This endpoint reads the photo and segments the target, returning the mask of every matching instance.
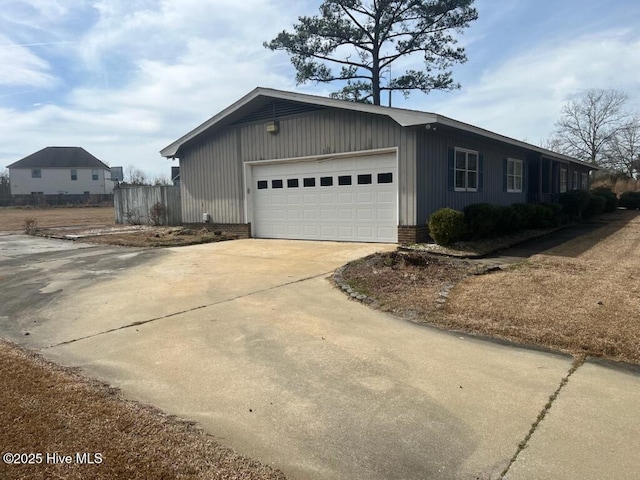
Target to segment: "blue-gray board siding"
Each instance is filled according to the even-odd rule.
[[[470,204],[484,202],[499,205],[526,202],[526,189],[521,193],[507,193],[504,189],[504,158],[523,159],[525,172],[527,172],[527,151],[496,142],[485,141],[467,136],[426,131],[418,133],[417,162],[417,225],[424,225],[432,213],[441,208],[447,207],[459,210]],[[449,149],[456,147],[478,151],[483,158],[483,187],[481,192],[458,192],[449,190],[448,176],[449,162]],[[525,184],[527,179],[525,174]]]
[[[334,110],[323,110],[311,113],[279,120],[279,131],[276,135],[266,132],[266,121],[230,127],[208,138],[198,141],[180,153],[183,222],[200,222],[204,213],[209,213],[213,223],[245,223],[243,181],[243,162],[275,159],[292,158],[394,147],[398,147],[399,155],[400,225],[415,225],[415,182],[416,130],[404,129],[388,118],[354,112]]]

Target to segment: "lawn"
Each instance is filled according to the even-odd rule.
[[[103,226],[114,225],[115,219],[114,207],[78,207],[34,208],[4,207],[0,209],[0,231],[23,231],[25,219],[30,218],[35,219],[39,228],[49,227],[89,225],[92,226]]]
[[[606,224],[601,228],[535,256],[522,263],[485,275],[478,275],[478,266],[473,263],[427,257],[426,263],[411,259],[396,260],[385,255],[350,264],[343,273],[343,280],[376,301],[380,308],[419,322],[444,328],[504,339],[521,344],[540,346],[579,355],[588,355],[640,365],[640,214],[636,211],[620,210],[599,218]]]
[[[10,453],[43,454],[24,459],[35,462],[30,465],[9,465],[0,459],[0,478],[23,480],[63,478],[68,480],[91,479],[238,479],[273,480],[286,478],[280,471],[248,459],[221,445],[191,424],[180,421],[148,406],[123,400],[118,391],[100,383],[86,379],[73,370],[66,369],[46,361],[37,355],[0,339],[0,381],[3,387],[0,393],[0,443],[3,455]],[[60,457],[72,455],[71,464],[47,464],[47,455],[57,453]],[[78,464],[75,454],[89,454],[94,464]]]

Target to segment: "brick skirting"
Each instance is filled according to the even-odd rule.
[[[208,223],[192,223],[184,225],[193,228],[205,228],[210,231],[220,231],[225,233],[234,234],[241,238],[251,238],[251,224],[230,224]]]
[[[404,245],[423,242],[430,240],[429,234],[428,225],[418,226],[408,226],[398,225],[398,243]]]

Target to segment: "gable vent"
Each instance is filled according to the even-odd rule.
[[[268,104],[254,111],[248,115],[233,123],[234,125],[272,120],[278,120],[284,117],[298,115],[320,110],[323,108],[319,106],[277,99],[272,101]]]

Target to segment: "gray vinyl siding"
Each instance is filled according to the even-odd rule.
[[[266,122],[257,122],[233,126],[185,148],[180,152],[181,182],[183,204],[183,222],[188,223],[201,221],[203,213],[209,213],[213,223],[246,223],[243,186],[243,162],[265,160],[292,158],[394,147],[399,147],[399,217],[401,225],[414,225],[416,212],[415,205],[415,161],[416,155],[415,130],[403,128],[389,118],[356,112],[329,109],[279,120],[279,131],[276,135],[266,132]]]
[[[470,204],[484,202],[499,205],[507,205],[527,202],[527,178],[525,173],[525,184],[522,193],[507,193],[504,189],[504,159],[509,158],[522,160],[524,171],[527,172],[527,152],[521,149],[491,141],[487,141],[469,136],[457,135],[453,133],[425,132],[418,132],[417,149],[417,226],[426,224],[431,213],[441,208],[447,207],[459,210]],[[458,192],[449,190],[449,149],[457,147],[477,151],[483,158],[483,191],[473,192]]]

